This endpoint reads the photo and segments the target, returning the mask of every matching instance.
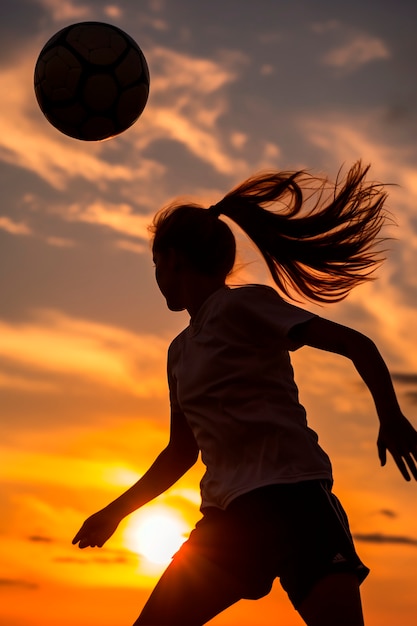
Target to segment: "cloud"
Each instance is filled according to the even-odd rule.
[[[36,543],[52,543],[52,538],[44,536],[36,535],[32,535],[28,537],[28,541]]]
[[[417,374],[402,372],[395,371],[391,373],[394,383],[398,384],[405,388],[405,395],[412,404],[417,404]],[[413,390],[409,387],[414,388]]]
[[[136,146],[142,150],[151,143],[160,140],[170,140],[178,142],[187,148],[194,156],[213,167],[217,172],[228,175],[233,174],[246,167],[244,161],[231,154],[227,139],[219,124],[220,119],[229,109],[227,87],[236,80],[241,66],[245,63],[245,57],[240,54],[224,54],[218,61],[204,58],[197,58],[166,48],[158,46],[148,52],[149,61],[153,71],[151,85],[151,99],[149,112],[141,122],[141,132],[134,137]]]
[[[319,116],[299,118],[299,125],[305,130],[307,141],[325,151],[339,167],[344,162],[347,166],[360,158],[365,163],[372,163],[373,168],[377,168],[379,177],[385,177],[388,182],[401,182],[393,179],[392,160],[395,152],[395,158],[403,163],[405,168],[403,173],[400,163],[396,169],[397,174],[405,178],[412,167],[409,163],[409,155],[404,147],[399,148],[387,142],[385,137],[379,133],[376,121],[382,115],[380,110],[363,112],[359,115],[353,115],[328,111]]]
[[[0,578],[0,587],[11,587],[27,589],[37,589],[38,585],[23,579],[4,578]]]
[[[25,385],[24,376],[28,371],[28,381],[36,384],[32,376],[52,376],[51,381],[57,384],[57,375],[68,375],[125,391],[140,397],[158,397],[166,393],[165,376],[166,341],[153,335],[137,335],[132,332],[115,327],[70,317],[56,311],[39,311],[32,321],[16,323],[0,322],[0,356],[4,361],[21,367],[22,371],[17,379],[9,378],[6,370],[2,380],[4,387],[10,381],[13,386]],[[41,389],[46,392],[49,388],[42,381]]]
[[[392,377],[394,381],[400,384],[417,386],[417,374],[412,373],[400,372],[392,372]]]
[[[96,201],[86,205],[74,203],[60,212],[62,217],[68,221],[75,221],[105,226],[117,232],[144,240],[149,241],[148,227],[153,216],[145,215],[135,214],[131,206],[125,203],[121,204],[116,204],[103,201]],[[149,251],[149,248],[144,246],[143,250]]]
[[[108,5],[104,7],[103,8],[105,15],[112,19],[119,19],[123,16],[123,11],[121,7],[115,4],[111,5]]]
[[[122,482],[117,478],[122,472],[136,478],[123,482],[123,487],[132,486],[140,477],[140,473],[130,468],[123,462],[110,461],[106,458],[99,460],[54,454],[48,454],[40,452],[15,450],[2,446],[1,451],[4,465],[1,470],[2,481],[6,481],[10,484],[23,484],[28,488],[33,485],[74,489],[107,489],[113,493],[116,486],[119,490]],[[52,506],[49,501],[45,501],[33,496],[27,495],[15,498],[15,506],[18,501],[21,508],[32,515],[46,528],[61,528],[65,516],[65,523],[69,525],[74,522],[75,527],[79,520],[79,513],[61,506]],[[39,534],[26,537],[32,543],[57,543],[57,539],[52,539],[49,535]],[[76,486],[73,477],[77,477]],[[91,451],[84,452],[91,455]]]
[[[365,34],[357,35],[348,42],[330,51],[322,57],[322,61],[324,65],[344,70],[348,72],[352,72],[363,66],[375,60],[386,59],[391,56],[389,49],[381,39]]]
[[[127,564],[133,561],[136,563],[138,559],[137,556],[130,558],[126,556],[118,555],[120,556],[88,556],[87,558],[83,557],[77,557],[57,556],[52,560],[57,563],[62,563],[86,565],[90,564],[109,565],[114,565]]]
[[[17,222],[5,216],[0,216],[0,229],[4,230],[10,234],[17,235],[28,235],[32,232],[28,225],[23,222]]]
[[[116,247],[123,250],[130,252],[134,254],[149,254],[149,247],[150,246],[123,239],[120,239],[115,242]]]
[[[24,392],[34,392],[39,393],[52,392],[56,389],[53,383],[44,380],[32,374],[32,376],[28,377],[8,372],[2,372],[0,369],[0,389],[17,390]]]
[[[416,403],[417,405],[417,391],[409,391],[405,393],[405,395],[410,402],[415,405]]]
[[[360,534],[354,534],[353,536],[356,541],[360,541],[369,543],[386,544],[399,544],[406,545],[417,546],[417,539],[411,537],[398,535],[387,535],[380,533],[374,533],[364,534],[358,533]]]
[[[88,6],[69,0],[36,0],[40,5],[46,9],[54,21],[58,22],[65,21],[71,22],[77,20],[81,21],[91,16],[91,10]]]
[[[417,249],[417,238],[415,208],[415,198],[417,190],[417,168],[415,164],[417,156],[415,145],[411,142],[407,144],[387,140],[383,119],[384,112],[381,107],[360,115],[336,114],[329,111],[326,116],[306,117],[299,122],[311,144],[324,152],[327,161],[336,165],[345,164],[344,171],[357,160],[361,159],[363,163],[372,165],[367,179],[386,182],[388,195],[386,206],[392,213],[397,226],[386,227],[384,234],[394,239],[387,242],[388,254],[388,263],[384,264],[383,271],[378,271],[378,277],[385,277],[384,289],[388,280],[396,294],[392,302],[387,299],[388,306],[408,301],[413,303],[417,280],[414,268]],[[382,284],[380,278],[375,285]]]
[[[77,246],[76,242],[70,239],[61,237],[53,236],[47,236],[45,240],[49,245],[60,248],[71,248]]]
[[[378,513],[386,517],[393,519],[397,517],[397,513],[394,511],[390,509],[381,509]]]
[[[339,30],[341,26],[341,21],[334,19],[330,19],[320,22],[314,22],[311,27],[312,31],[320,35],[327,34],[332,31]]]

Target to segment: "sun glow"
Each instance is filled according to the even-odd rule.
[[[140,512],[132,518],[125,531],[125,540],[129,549],[146,558],[146,560],[155,565],[167,565],[175,552],[176,552],[185,540],[190,530],[189,526],[176,510],[166,506],[154,506]]]

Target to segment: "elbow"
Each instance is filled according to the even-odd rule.
[[[186,473],[190,469],[194,466],[197,461],[198,457],[198,453],[194,454],[184,455],[176,461],[177,465],[176,466],[179,474],[182,475]]]
[[[165,450],[165,452],[169,458],[172,465],[176,467],[181,474],[184,473],[194,465],[197,461],[199,453],[199,448],[195,445],[173,445],[171,442]]]
[[[377,346],[372,339],[360,332],[352,329],[350,331],[344,342],[343,346],[340,353],[354,362],[360,361],[373,355],[379,354]]]
[[[184,457],[184,461],[189,469],[191,467],[197,462],[199,454],[199,450],[197,446],[193,446],[187,453]]]

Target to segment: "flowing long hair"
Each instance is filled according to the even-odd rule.
[[[219,202],[208,210],[198,205],[176,202],[156,214],[150,229],[153,235],[153,249],[161,250],[171,247],[180,248],[197,270],[209,273],[221,272],[226,276],[233,268],[236,244],[232,231],[219,215],[227,216],[243,230],[260,251],[280,292],[292,300],[298,300],[297,296],[319,303],[341,301],[356,285],[373,278],[372,273],[383,260],[378,245],[385,239],[378,235],[388,217],[383,205],[387,196],[384,185],[366,180],[369,167],[357,162],[350,168],[345,178],[333,184],[326,178],[314,176],[306,171],[261,173],[250,178],[232,190]]]

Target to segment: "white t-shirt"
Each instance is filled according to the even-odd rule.
[[[201,482],[202,507],[213,506],[225,509],[233,499],[256,488],[278,483],[290,483],[313,479],[332,479],[331,462],[319,445],[316,433],[307,426],[306,413],[298,398],[298,390],[294,381],[289,351],[299,348],[287,337],[291,328],[314,317],[311,313],[284,301],[274,289],[261,285],[249,285],[232,289],[225,287],[214,292],[204,303],[188,327],[173,340],[168,353],[168,376],[172,409],[184,414],[195,436],[206,471]]]

